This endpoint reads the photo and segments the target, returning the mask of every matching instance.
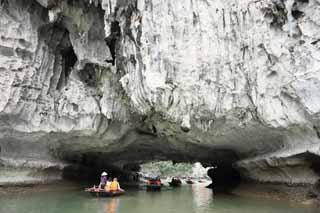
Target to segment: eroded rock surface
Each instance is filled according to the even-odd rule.
[[[62,168],[69,163],[90,165],[94,159],[119,165],[144,162],[154,159],[172,159],[178,161],[200,161],[206,164],[236,165],[245,177],[259,181],[305,183],[313,183],[319,178],[320,132],[320,4],[319,0],[267,0],[263,1],[243,0],[127,0],[67,0],[1,0],[0,6],[0,163],[4,166],[39,169]]]

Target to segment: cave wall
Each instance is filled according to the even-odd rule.
[[[206,164],[234,163],[244,176],[258,181],[312,183],[320,176],[308,166],[314,159],[303,160],[303,167],[298,156],[296,161],[290,158],[308,152],[319,157],[320,113],[320,73],[319,69],[320,59],[320,2],[316,0],[268,0],[264,1],[238,0],[223,1],[181,0],[83,0],[79,1],[67,0],[1,0],[0,8],[0,164],[6,167],[26,168],[38,170],[53,168],[59,170],[74,161],[81,164],[82,155],[102,155],[105,160],[122,166],[129,162],[139,163],[154,160],[201,161]],[[295,168],[285,176],[276,175],[267,162],[271,161],[289,162]],[[288,163],[273,165],[282,172],[288,170]],[[303,168],[309,177],[294,175]]]

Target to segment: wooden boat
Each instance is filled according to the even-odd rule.
[[[112,191],[107,191],[103,189],[93,188],[94,187],[85,189],[85,192],[87,192],[91,194],[92,196],[97,197],[113,197],[120,196],[126,193],[125,192],[124,190]]]
[[[147,191],[160,191],[161,189],[161,183],[160,185],[158,184],[146,184],[146,187]]]
[[[172,187],[177,187],[181,186],[182,183],[180,179],[176,178],[174,178],[170,181],[172,182],[169,182],[169,185]]]
[[[162,185],[161,182],[160,178],[158,177],[152,177],[148,179],[146,183],[146,187],[147,191],[157,191],[161,190]]]
[[[189,184],[194,184],[194,182],[193,181],[189,179],[190,180],[186,180],[186,183]]]

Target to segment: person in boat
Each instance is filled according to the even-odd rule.
[[[181,184],[181,180],[179,178],[173,177],[172,176],[171,183],[180,184]]]
[[[111,189],[111,186],[112,180],[110,176],[107,181],[105,187],[105,189],[108,193]]]
[[[121,190],[120,185],[118,181],[117,182],[117,178],[114,178],[110,185],[110,189],[111,193],[113,191],[122,191],[122,188]]]
[[[100,189],[104,189],[106,185],[107,181],[107,175],[109,175],[105,172],[104,171],[101,175],[99,186]]]
[[[153,177],[155,178],[151,178],[148,180],[148,184],[153,185],[161,185],[161,182],[159,177]]]

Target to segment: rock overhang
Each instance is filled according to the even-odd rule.
[[[270,155],[281,158],[278,152],[287,153],[299,148],[306,150],[319,146],[319,102],[318,37],[319,33],[317,9],[319,1],[263,1],[259,2],[243,1],[195,1],[166,1],[36,1],[26,2],[17,0],[2,2],[0,57],[3,82],[1,89],[1,135],[2,157],[11,146],[7,155],[53,160],[88,154],[106,153],[123,165],[126,160],[139,162],[155,159],[194,160],[212,163],[218,161],[233,162],[239,159]],[[73,54],[58,54],[61,47],[73,50]],[[68,59],[77,60],[66,69]],[[226,157],[230,151],[235,157]],[[62,32],[51,27],[57,25]]]

